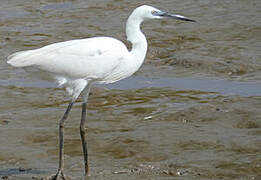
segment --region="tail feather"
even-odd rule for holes
[[[26,51],[22,51],[14,53],[7,57],[7,63],[15,67],[25,67],[33,65],[33,63],[30,56],[31,55],[33,50],[30,50]]]

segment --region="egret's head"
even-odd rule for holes
[[[146,19],[161,19],[165,17],[173,18],[176,19],[186,21],[194,22],[196,21],[183,16],[175,14],[171,14],[167,12],[162,11],[153,7],[147,5],[143,5],[135,9],[133,13],[134,13],[136,17],[139,17],[145,20]]]

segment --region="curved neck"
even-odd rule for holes
[[[127,40],[131,42],[132,44],[132,48],[130,52],[131,56],[132,54],[136,62],[137,62],[139,66],[142,64],[145,58],[147,50],[147,41],[145,35],[141,32],[140,28],[141,22],[142,24],[143,19],[135,17],[133,14],[131,14],[127,21],[126,28],[126,30]]]

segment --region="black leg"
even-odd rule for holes
[[[67,109],[59,123],[59,162],[58,173],[57,171],[56,175],[49,177],[46,179],[55,180],[65,180],[65,176],[63,172],[64,166],[64,127],[65,121],[67,118],[72,107],[74,103],[73,101],[71,102],[70,102],[67,108]]]
[[[82,109],[82,113],[80,127],[80,132],[82,144],[83,153],[84,157],[85,172],[85,176],[89,176],[90,175],[89,172],[88,155],[87,143],[86,138],[86,131],[85,127],[86,119],[86,111],[88,96],[89,96],[90,86],[87,86],[84,91],[83,98]]]
[[[88,175],[89,171],[88,158],[88,154],[87,143],[85,135],[86,133],[85,127],[86,117],[86,108],[87,104],[85,101],[82,105],[82,114],[80,126],[80,132],[82,144],[83,153],[84,157],[85,173],[85,175]]]
[[[59,167],[58,171],[61,171],[62,173],[64,166],[64,127],[65,121],[67,118],[72,107],[74,102],[70,102],[67,108],[67,109],[59,123]]]

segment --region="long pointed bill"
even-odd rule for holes
[[[187,21],[192,22],[196,22],[196,21],[183,16],[182,15],[172,14],[166,12],[160,11],[161,12],[157,12],[153,13],[153,15],[163,17],[168,17],[173,18],[179,20]]]
[[[168,17],[180,20],[192,22],[196,22],[196,21],[183,16],[182,15],[172,14],[167,13],[167,17]]]

